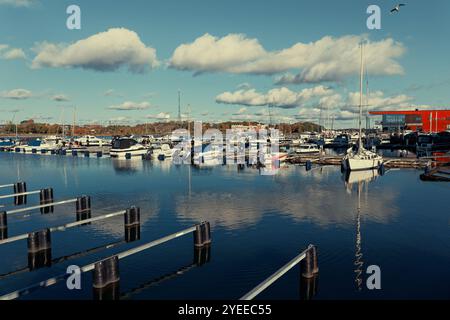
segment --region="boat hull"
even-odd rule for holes
[[[358,159],[346,158],[343,163],[344,165],[344,169],[352,171],[356,171],[365,170],[375,169],[381,166],[382,162],[382,159]]]
[[[142,156],[146,155],[148,151],[147,149],[141,149],[137,150],[123,150],[119,151],[111,150],[110,152],[110,156],[111,158],[126,159],[131,158],[135,158],[137,157],[142,158]]]

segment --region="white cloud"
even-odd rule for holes
[[[62,94],[57,94],[59,95],[55,95],[51,97],[52,100],[60,102],[65,101],[69,101],[69,99],[66,95]]]
[[[317,104],[312,105],[301,108],[296,118],[308,121],[317,121],[321,116],[323,120],[327,118],[344,121],[356,119],[358,115],[360,101],[359,92],[351,92],[345,97],[338,93],[322,97]],[[410,102],[415,98],[405,95],[386,96],[382,91],[376,91],[369,94],[369,98],[364,97],[363,102],[363,112],[364,114],[370,111],[410,109],[415,107]],[[423,108],[427,108],[430,106],[423,106]]]
[[[130,118],[125,116],[121,116],[117,117],[111,118],[107,121],[114,122],[124,122],[130,120]]]
[[[8,45],[4,44],[0,44],[0,57],[1,59],[12,60],[24,59],[27,57],[26,56],[23,50],[18,48],[12,48]]]
[[[0,5],[7,5],[15,7],[30,7],[38,3],[38,1],[34,0],[0,0]]]
[[[294,92],[285,87],[277,88],[271,90],[264,94],[258,92],[254,89],[244,90],[240,90],[233,92],[225,92],[216,96],[216,103],[231,104],[249,106],[264,106],[268,105],[281,108],[294,108],[315,98],[331,94],[334,91],[324,86],[315,86],[317,87],[303,89],[299,92]]]
[[[276,51],[266,51],[261,45],[257,39],[252,39],[240,34],[230,34],[222,38],[214,37],[206,33],[191,43],[180,45],[174,52],[169,64],[173,68],[193,71],[197,74],[207,72],[221,72],[271,75],[292,70],[302,70],[295,75],[289,73],[277,79],[277,84],[298,83],[316,83],[324,81],[338,81],[359,72],[359,44],[365,37],[352,35],[336,38],[327,36],[315,42],[305,43],[299,42],[288,48]],[[365,47],[365,56],[368,72],[372,75],[398,75],[403,73],[403,69],[397,60],[405,51],[404,45],[389,38],[378,41],[368,41]]]
[[[238,114],[242,114],[246,112],[247,112],[247,108],[245,107],[241,108],[240,108],[237,113]]]
[[[406,105],[410,105],[414,98],[403,94],[389,97],[385,97],[383,91],[375,91],[370,93],[368,99],[365,97],[363,98],[364,110],[370,111],[381,110],[397,110],[401,107],[405,107]],[[358,107],[360,103],[360,94],[357,92],[350,92],[348,95],[346,105],[340,109],[354,112],[358,112]]]
[[[116,94],[114,89],[110,89],[106,90],[103,94],[105,96],[114,96]]]
[[[13,89],[13,90],[1,92],[0,95],[0,97],[10,99],[18,100],[22,100],[27,99],[32,97],[32,92],[28,90],[24,89]]]
[[[240,89],[247,90],[252,88],[252,85],[250,83],[246,82],[242,83],[237,86],[237,89]]]
[[[132,110],[142,110],[147,109],[151,107],[150,103],[146,102],[140,102],[140,103],[129,101],[127,101],[119,105],[113,105],[108,107],[108,109],[115,110],[127,111]]]
[[[104,32],[99,33],[69,45],[63,44],[56,44],[45,42],[39,44],[33,49],[37,54],[32,63],[32,68],[51,67],[80,68],[101,71],[114,71],[126,66],[130,72],[134,72],[139,73],[144,72],[159,65],[156,55],[156,50],[151,47],[147,47],[140,39],[137,33],[124,28],[112,28]]]
[[[163,120],[167,120],[170,119],[170,113],[164,112],[160,112],[160,113],[153,115],[147,115],[146,118],[149,119]]]
[[[174,68],[182,70],[192,70],[197,73],[208,72],[213,72],[224,71],[233,72],[234,67],[248,63],[264,56],[266,53],[264,49],[259,43],[257,39],[248,39],[244,34],[230,34],[221,38],[215,37],[207,33],[196,39],[193,43],[183,44],[176,48],[170,60],[169,65]]]

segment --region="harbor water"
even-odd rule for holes
[[[123,217],[93,223],[52,234],[52,259],[66,258],[50,267],[10,274],[27,266],[27,244],[24,240],[0,246],[0,296],[10,292],[64,273],[69,265],[81,266],[205,221],[211,222],[212,240],[209,262],[199,266],[193,263],[194,252],[192,234],[120,260],[120,290],[122,299],[238,299],[311,244],[318,247],[320,271],[315,299],[450,299],[450,184],[421,182],[418,171],[411,169],[389,171],[379,177],[377,172],[357,173],[345,178],[337,166],[314,167],[310,172],[303,166],[289,165],[281,167],[276,175],[261,175],[258,169],[247,167],[239,170],[234,164],[204,168],[173,164],[169,161],[118,160],[106,158],[65,157],[0,153],[1,185],[25,180],[29,191],[52,186],[56,201],[89,194],[92,200],[92,216],[114,212],[134,205],[141,208],[141,236],[139,241],[124,244]],[[76,221],[74,204],[57,207],[51,214],[42,214],[37,210],[8,217],[9,236],[16,235]],[[30,293],[21,299],[93,299],[92,274],[82,275],[81,290],[68,290],[65,281]],[[257,299],[302,299],[299,268],[295,267],[260,295]],[[366,285],[366,270],[369,265],[378,265],[381,271],[381,290],[369,290]],[[3,199],[1,211],[16,208],[10,199]],[[40,196],[29,195],[26,206],[37,205]],[[91,249],[115,243],[112,247],[87,253]],[[0,194],[12,193],[10,189],[1,189]]]

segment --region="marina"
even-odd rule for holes
[[[340,288],[339,297],[358,299],[374,298],[373,292],[354,290],[354,223],[357,211],[353,204],[358,192],[351,185],[361,185],[361,227],[363,260],[376,260],[384,269],[384,277],[389,278],[406,268],[412,273],[427,270],[429,263],[423,264],[404,241],[411,234],[415,234],[413,245],[420,249],[427,240],[440,245],[435,249],[448,253],[449,241],[445,216],[439,215],[438,211],[429,211],[429,206],[445,207],[445,196],[449,190],[447,184],[420,182],[420,170],[408,168],[397,171],[388,170],[382,175],[376,170],[367,175],[363,172],[341,173],[339,166],[314,163],[308,172],[302,165],[283,163],[278,174],[273,176],[260,175],[260,169],[232,164],[214,166],[205,171],[191,165],[176,166],[172,159],[154,160],[47,156],[9,152],[1,152],[0,167],[6,174],[3,182],[27,180],[26,188],[51,185],[55,191],[50,205],[54,209],[46,213],[33,213],[42,209],[30,195],[25,204],[15,207],[6,198],[1,200],[8,215],[8,237],[1,242],[0,249],[7,262],[1,265],[1,296],[13,297],[12,292],[63,273],[68,264],[87,265],[116,253],[204,220],[210,221],[213,240],[207,263],[194,269],[184,269],[193,249],[176,240],[146,253],[142,253],[121,264],[120,294],[112,297],[130,299],[175,297],[196,299],[206,296],[215,298],[238,299],[286,262],[286,257],[298,254],[312,242],[319,249],[320,285],[300,280],[296,271],[288,272],[260,294],[257,298],[312,299],[337,298],[336,287]],[[47,227],[62,231],[53,235],[52,255],[53,263],[45,268],[28,268],[16,275],[13,271],[26,265],[19,240],[29,236],[27,232]],[[419,290],[405,294],[406,279],[387,280],[381,298],[442,297],[448,296],[448,287],[442,282],[442,286],[427,287],[429,278],[416,280]],[[19,295],[21,299],[45,298],[96,299],[113,296],[93,294],[88,273],[83,279],[83,291],[70,292],[64,289],[64,281]],[[140,237],[134,243],[123,241],[123,224],[114,217],[123,215],[122,207],[140,206]],[[70,223],[75,213],[73,196],[88,193],[92,200],[92,216],[85,221]],[[433,276],[445,280],[449,255],[421,251],[433,265]],[[392,253],[402,251],[404,262],[392,263]],[[1,193],[7,195],[14,185],[5,183]],[[262,258],[249,264],[247,255],[256,257],[264,251]],[[424,196],[433,193],[433,203],[422,201]],[[414,208],[422,207],[429,213],[424,217]],[[178,268],[185,271],[173,278],[170,273]],[[208,276],[208,283],[199,284],[198,277]],[[161,274],[165,280],[159,285],[154,282]],[[185,286],[192,282],[197,283],[194,291]],[[211,296],[211,287],[222,288]],[[376,236],[382,230],[384,237]],[[282,235],[275,230],[284,230]],[[142,290],[133,290],[142,285]]]
[[[346,315],[355,313],[350,301],[412,301],[413,307],[400,306],[416,313],[416,300],[450,300],[450,89],[449,43],[440,36],[450,33],[450,1],[398,3],[386,0],[371,4],[356,0],[197,1],[98,1],[0,0],[0,79],[0,303],[17,311],[29,311],[32,319],[43,313],[64,316],[52,304],[69,303],[62,311],[95,317],[84,305],[92,305],[102,318],[135,312],[152,318],[189,319],[292,319],[343,307]]]

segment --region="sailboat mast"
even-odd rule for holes
[[[362,115],[363,95],[363,76],[364,72],[363,53],[363,43],[361,41],[361,56],[360,75],[360,96],[359,115],[359,140],[358,153],[361,153],[362,147]]]
[[[74,107],[73,113],[73,117],[72,132],[72,137],[75,138],[75,132],[76,116],[76,107]]]

